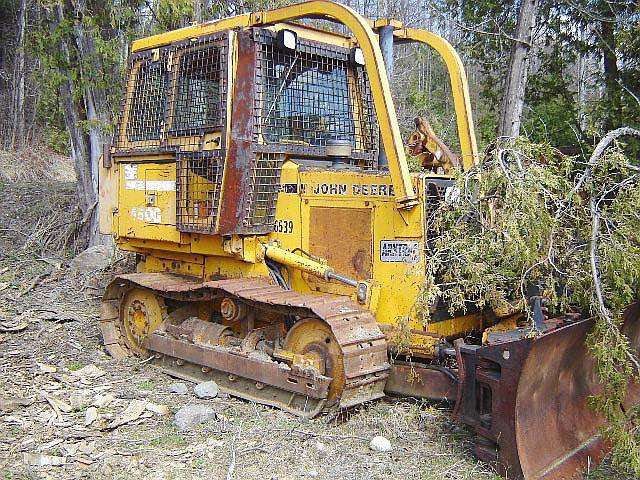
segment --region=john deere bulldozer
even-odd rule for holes
[[[112,144],[105,149],[100,166],[100,231],[113,235],[119,248],[137,254],[137,272],[115,277],[104,293],[100,323],[106,349],[116,358],[140,354],[171,375],[194,381],[214,380],[229,394],[311,418],[329,409],[345,409],[389,395],[402,395],[455,402],[454,417],[476,432],[475,453],[512,478],[570,478],[601,458],[607,447],[597,432],[603,421],[586,406],[588,396],[598,391],[597,378],[583,340],[592,323],[572,316],[548,319],[536,308],[541,334],[532,338],[518,323],[522,312],[469,311],[458,316],[449,316],[447,306],[435,306],[426,325],[418,314],[417,302],[423,287],[430,217],[441,202],[455,201],[451,162],[469,170],[478,160],[466,75],[459,57],[443,37],[389,20],[369,21],[343,5],[319,0],[274,10],[245,14],[191,26],[133,42],[120,115]],[[414,136],[411,148],[430,158],[423,172],[410,173],[387,76],[396,44],[424,43],[441,55],[449,74],[460,148],[455,154],[428,128]],[[635,346],[640,343],[639,310],[629,309],[626,331]],[[330,31],[312,27],[322,20],[339,25]]]

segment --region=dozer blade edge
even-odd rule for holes
[[[463,345],[459,348],[460,384],[454,415],[457,420],[472,427],[476,434],[475,454],[483,460],[493,464],[507,478],[541,479],[550,480],[581,478],[588,469],[602,460],[610,447],[600,434],[605,420],[588,405],[588,398],[601,392],[595,361],[584,341],[594,325],[593,320],[583,320],[548,332],[537,338],[525,338],[484,346]],[[625,311],[623,329],[637,353],[640,349],[640,303],[635,303]],[[620,407],[626,409],[640,403],[640,385],[632,383],[629,388],[625,404]]]

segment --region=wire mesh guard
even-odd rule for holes
[[[150,57],[144,57],[131,64],[126,90],[124,105],[122,112],[120,134],[116,145],[121,148],[150,148],[159,146],[164,123],[164,116],[168,90],[167,88],[166,61],[152,61]]]
[[[128,79],[121,111],[116,146],[119,151],[144,150],[154,151],[183,149],[190,150],[206,149],[202,136],[212,132],[220,132],[217,138],[221,138],[226,116],[226,43],[218,37],[203,37],[197,42],[188,42],[163,49],[134,55],[130,59]]]
[[[454,181],[447,179],[438,180],[430,179],[425,179],[424,192],[424,217],[426,238],[430,239],[434,237],[435,231],[434,226],[435,214],[445,200],[447,188],[454,185]]]
[[[177,186],[176,203],[176,226],[182,231],[209,233],[215,232],[219,205],[225,147],[224,142],[226,111],[226,36],[203,37],[196,42],[185,42],[163,49],[132,56],[130,63],[130,69],[120,121],[116,146],[121,152],[146,151],[153,152],[176,151]]]
[[[354,157],[367,159],[371,168],[377,146],[377,124],[370,90],[364,69],[349,60],[349,49],[298,39],[296,50],[289,50],[277,45],[272,35],[264,31],[256,31],[256,38],[259,43],[256,86],[257,90],[255,108],[256,142],[266,144],[278,144],[282,151],[323,156],[327,141],[331,139],[348,140],[352,145]]]
[[[249,197],[248,210],[244,220],[244,225],[250,227],[269,226],[275,222],[276,201],[280,185],[280,176],[282,165],[284,161],[284,155],[271,153],[256,153],[256,158],[252,168],[251,177],[252,188],[250,190]]]
[[[173,117],[171,122],[172,128],[172,134],[201,134],[203,129],[221,127],[224,119],[224,106],[226,105],[225,82],[222,78],[223,56],[223,48],[219,45],[204,44],[190,49],[179,56],[179,63],[177,73],[178,78],[174,96]]]
[[[178,153],[177,158],[177,226],[179,230],[187,232],[196,232],[207,233],[215,231],[218,214],[223,167],[224,157],[221,150],[187,153]]]

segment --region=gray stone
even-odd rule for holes
[[[377,436],[373,438],[368,446],[373,450],[377,452],[388,452],[392,451],[392,446],[389,440],[382,436]]]
[[[70,263],[71,268],[80,272],[91,272],[104,269],[111,265],[114,250],[113,246],[103,245],[97,245],[88,248],[76,256]]]
[[[211,407],[204,405],[186,405],[177,411],[174,418],[174,422],[177,428],[181,431],[188,430],[199,424],[216,418],[216,412]]]
[[[188,388],[186,384],[181,382],[176,382],[178,383],[173,383],[168,386],[168,391],[171,393],[179,394],[183,395],[188,393]]]
[[[207,381],[197,384],[194,388],[194,392],[197,397],[203,399],[208,399],[215,398],[219,392],[219,388],[216,382],[212,381]]]
[[[317,441],[315,445],[316,450],[317,452],[320,456],[324,456],[328,454],[329,452],[329,448],[323,443],[319,441]]]

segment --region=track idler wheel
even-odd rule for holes
[[[126,344],[133,353],[137,355],[144,355],[148,351],[143,347],[146,337],[155,330],[163,322],[166,311],[164,300],[149,290],[140,288],[134,288],[126,293],[122,301],[121,310],[121,327]]]
[[[329,389],[327,400],[330,405],[340,398],[345,386],[345,380],[343,356],[342,350],[330,328],[322,319],[308,318],[299,321],[293,325],[287,334],[284,343],[284,350],[304,357],[317,359],[317,363],[320,367],[319,373],[332,379]]]
[[[148,352],[144,345],[146,337],[158,328],[165,319],[167,310],[163,298],[146,288],[120,286],[115,282],[108,287],[102,303],[101,312],[100,327],[106,349],[114,358],[123,358],[130,355],[146,356]]]

